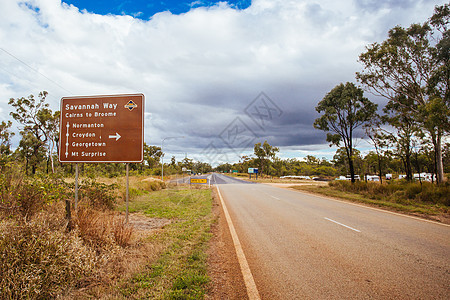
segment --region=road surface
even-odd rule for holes
[[[230,214],[247,260],[257,288],[262,299],[450,299],[450,226],[429,222],[370,208],[261,184],[248,184],[220,174],[212,174],[211,183],[216,183]]]

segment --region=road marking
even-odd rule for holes
[[[216,185],[218,193],[222,206],[229,228],[232,237],[236,252],[238,260],[240,266],[244,281],[247,291],[248,298],[251,300],[259,300],[261,299],[255,283],[250,269],[238,237],[232,221],[224,201],[221,195],[218,185]]]
[[[313,193],[301,192],[303,191],[293,189],[289,189],[289,190],[300,193],[320,198],[327,200],[329,200],[360,207],[363,208],[369,209],[381,212],[395,215],[412,219],[443,226],[450,227],[450,224],[447,224],[436,221],[426,219],[409,215],[390,211],[385,209],[377,208],[366,205],[359,204],[350,202],[350,200],[347,201],[329,197]],[[276,188],[278,188],[282,189],[283,188],[273,186]]]
[[[357,232],[361,232],[360,230],[356,229],[341,223],[334,220],[330,219],[326,217],[323,218],[327,220],[335,223],[342,226]]]
[[[280,198],[274,196],[270,196],[273,198],[277,200],[280,200]]]

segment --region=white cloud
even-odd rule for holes
[[[128,16],[96,15],[53,0],[17,0],[0,2],[0,46],[8,52],[0,51],[0,118],[6,119],[11,108],[7,104],[8,98],[26,96],[47,89],[52,108],[57,110],[61,96],[144,92],[147,102],[147,110],[152,116],[146,123],[146,138],[148,143],[157,144],[167,135],[187,135],[187,139],[172,141],[180,145],[189,144],[191,151],[201,152],[201,148],[215,137],[237,116],[243,116],[245,107],[263,90],[284,110],[284,120],[279,120],[278,127],[257,132],[261,139],[279,132],[284,134],[283,140],[286,146],[303,145],[302,135],[315,137],[315,141],[309,138],[309,143],[318,144],[321,133],[312,131],[311,120],[315,118],[314,107],[323,95],[340,82],[354,81],[354,73],[360,69],[356,59],[367,44],[385,39],[388,29],[398,24],[405,26],[426,20],[433,12],[434,3],[427,1],[336,1],[254,0],[249,8],[237,11],[223,2],[211,8],[198,7],[178,16],[165,11],[155,15],[147,22]]]

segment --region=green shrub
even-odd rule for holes
[[[84,179],[79,188],[80,193],[82,197],[91,207],[99,209],[113,209],[116,203],[117,193],[118,188],[117,184],[109,184],[111,185],[96,182],[94,179]]]
[[[0,176],[0,214],[7,218],[14,217],[22,217],[28,221],[46,205],[67,197],[68,193],[68,186],[58,174],[45,175],[41,174],[34,177],[25,177],[19,168],[4,168]]]

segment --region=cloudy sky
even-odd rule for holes
[[[143,93],[146,99],[145,142],[158,146],[165,137],[185,137],[166,140],[164,145],[166,156],[175,155],[179,161],[186,155],[215,164],[221,161],[237,161],[239,155],[251,153],[254,143],[266,141],[281,148],[280,157],[302,157],[308,154],[330,158],[335,150],[326,144],[324,133],[314,129],[312,124],[317,115],[314,108],[327,92],[341,82],[355,81],[355,73],[362,68],[357,60],[367,44],[385,40],[389,29],[397,25],[408,26],[412,23],[426,21],[432,14],[435,6],[447,1],[411,0],[284,0],[201,1],[57,0],[0,0],[0,120],[10,120],[8,99],[37,94],[43,90],[49,91],[48,101],[53,110],[59,110],[60,97],[69,96]],[[384,100],[365,94],[372,100],[382,105]]]

